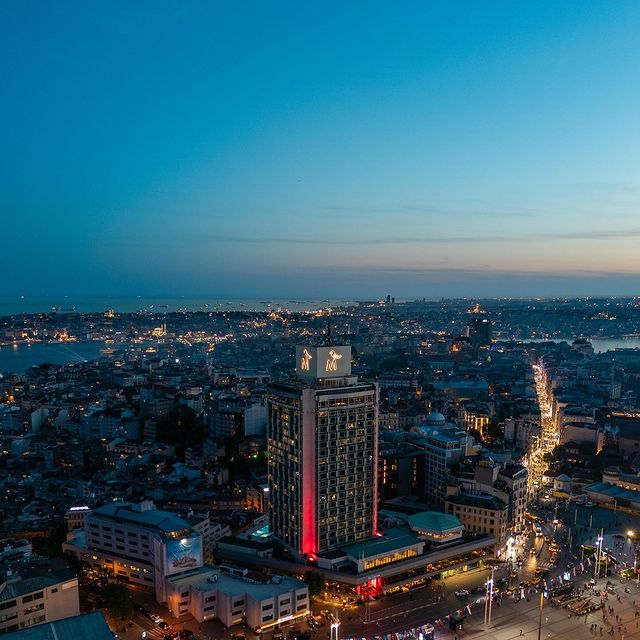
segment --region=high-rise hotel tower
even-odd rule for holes
[[[358,381],[351,373],[351,347],[347,346],[296,347],[296,377],[288,381],[273,383],[269,386],[268,402],[269,422],[269,479],[273,537],[281,543],[297,558],[311,557],[341,546],[371,538],[376,532],[378,385]]]

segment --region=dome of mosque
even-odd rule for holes
[[[424,424],[431,426],[443,426],[446,424],[446,420],[445,416],[441,413],[436,411],[432,411],[425,419]]]

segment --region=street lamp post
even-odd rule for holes
[[[495,567],[492,567],[491,576],[488,580],[486,584],[486,591],[487,595],[485,605],[485,627],[490,628],[491,623],[492,601],[493,597],[494,575]]]
[[[542,616],[544,600],[544,592],[541,588],[540,592],[539,615],[538,638],[538,640],[541,640],[542,620]]]
[[[601,529],[600,535],[597,539],[597,550],[595,567],[594,576],[596,579],[599,578],[599,572],[601,560],[602,547],[603,539],[603,529]]]
[[[633,555],[633,570],[637,580],[637,586],[640,586],[640,575],[638,574],[637,559],[636,545],[635,538],[635,532],[632,530],[627,530],[627,538],[629,543],[630,551]]]

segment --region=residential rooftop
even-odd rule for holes
[[[218,566],[206,566],[196,570],[168,578],[173,585],[185,589],[190,588],[199,591],[206,592],[218,589],[229,595],[249,594],[253,598],[257,600],[264,600],[293,591],[306,588],[304,583],[293,578],[282,576],[277,576],[277,581],[269,580],[264,582],[257,579],[258,575],[266,578],[265,574],[257,572],[248,572],[245,577],[231,575],[223,571]]]
[[[97,508],[93,512],[92,517],[98,516],[121,521],[127,523],[155,529],[163,533],[168,533],[190,529],[189,524],[183,519],[179,517],[174,513],[153,508],[146,508],[140,509],[139,506],[131,503],[115,502],[111,502]]]

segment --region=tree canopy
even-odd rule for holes
[[[97,594],[97,605],[107,610],[105,611],[113,618],[123,620],[129,619],[133,613],[133,602],[128,588],[124,585],[116,583],[110,583],[104,587],[100,588]]]
[[[325,579],[323,574],[317,571],[313,570],[308,570],[304,575],[304,580],[307,585],[311,596],[316,596],[321,594],[324,589],[325,585]]]

